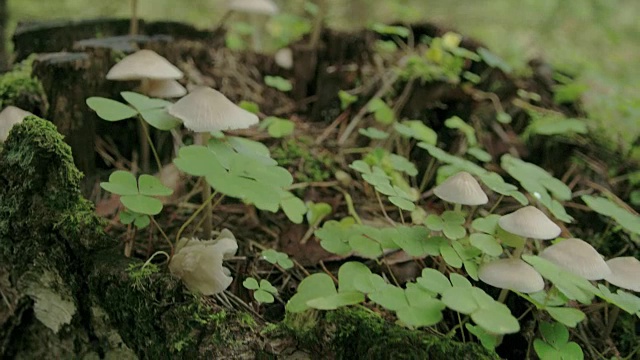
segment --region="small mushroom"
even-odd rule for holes
[[[482,205],[488,203],[488,198],[475,178],[467,172],[462,171],[448,178],[442,183],[433,189],[433,193],[439,198],[450,203],[465,205]]]
[[[618,287],[638,292],[640,292],[640,261],[634,257],[619,257],[610,259],[606,263],[612,272],[604,278],[608,282]]]
[[[565,269],[574,274],[589,280],[598,280],[603,279],[611,274],[609,267],[595,248],[583,240],[575,238],[570,238],[555,244],[545,249],[540,253],[540,257],[544,258]]]
[[[204,295],[213,295],[222,292],[232,283],[233,279],[230,275],[230,271],[222,266],[222,262],[225,257],[233,256],[236,252],[238,248],[236,240],[232,233],[228,230],[224,229],[216,240],[201,240],[194,238],[190,239],[182,238],[176,246],[176,251],[169,264],[169,268],[171,273],[182,280],[190,291]]]
[[[25,117],[35,115],[30,112],[26,111],[14,106],[8,106],[0,112],[0,142],[5,142],[8,136],[11,129],[14,125],[22,122]]]
[[[498,222],[500,227],[510,233],[528,238],[543,240],[553,239],[560,235],[561,231],[560,227],[552,221],[540,210],[532,206],[526,206],[512,213],[502,216]]]
[[[181,97],[187,94],[187,89],[175,80],[150,80],[147,85],[146,94],[151,97],[162,98],[168,99],[169,98],[176,98]]]
[[[274,60],[277,65],[285,69],[291,69],[293,66],[293,53],[291,49],[289,48],[283,48],[276,51],[276,52],[274,56]]]
[[[501,259],[484,264],[478,269],[478,278],[485,283],[498,288],[512,290],[525,293],[531,293],[541,291],[544,287],[544,282],[541,275],[531,266],[519,258],[517,259]]]
[[[120,81],[141,80],[140,91],[146,95],[153,96],[150,92],[167,86],[167,81],[173,80],[174,81],[169,83],[172,88],[182,88],[182,95],[172,95],[179,92],[176,91],[171,92],[171,96],[165,97],[178,97],[186,94],[186,89],[179,84],[175,80],[184,77],[183,73],[166,59],[153,51],[144,49],[127,56],[120,61],[110,69],[106,76],[108,80]]]
[[[189,129],[196,132],[212,132],[247,128],[258,123],[258,117],[236,105],[218,91],[208,87],[198,87],[192,92],[175,103],[169,106],[167,110],[169,114],[183,121],[184,125]]]

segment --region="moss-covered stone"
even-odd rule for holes
[[[47,102],[42,85],[39,80],[32,75],[32,65],[34,58],[33,56],[15,65],[11,71],[0,75],[0,109],[10,105],[16,106],[29,111],[39,114],[44,114],[47,109]]]
[[[477,343],[463,343],[422,331],[412,330],[390,323],[368,309],[361,307],[353,307],[327,312],[320,316],[309,311],[305,313],[289,315],[281,327],[291,335],[296,337],[301,343],[301,347],[309,349],[315,354],[323,354],[323,358],[348,359],[497,359],[497,355],[490,353]]]

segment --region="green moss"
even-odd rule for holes
[[[434,335],[422,331],[412,330],[390,323],[367,309],[359,307],[344,308],[324,313],[324,317],[319,320],[319,326],[291,327],[305,322],[290,317],[283,323],[282,328],[300,341],[302,347],[318,351],[323,354],[338,359],[454,359],[496,359],[497,355],[490,353],[478,344],[474,343],[461,343],[448,338]]]
[[[46,110],[46,97],[42,85],[39,80],[32,75],[32,63],[36,57],[32,56],[22,62],[14,66],[12,70],[0,76],[0,109],[10,105],[21,107],[27,110],[34,111],[36,107],[40,107],[39,111],[43,114]]]
[[[312,147],[313,142],[311,138],[307,137],[300,137],[296,138],[289,138],[281,143],[280,147],[273,149],[272,156],[280,166],[288,167],[298,182],[317,182],[324,181],[330,178],[333,173],[334,161],[329,155],[322,153],[314,153]]]

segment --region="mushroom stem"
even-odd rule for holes
[[[131,36],[139,34],[138,33],[138,13],[137,15],[138,1],[136,0],[132,0],[130,1],[131,7],[130,29],[129,32]]]
[[[504,303],[510,291],[509,289],[502,289],[497,300],[498,302],[503,303]]]
[[[212,230],[212,206],[210,196],[211,198],[211,187],[206,181],[202,183],[202,198],[206,200],[203,217],[203,231],[205,235],[205,239],[211,236]],[[198,138],[201,145],[207,147],[208,142],[211,136],[209,132],[200,133]]]
[[[458,203],[457,202],[454,206],[454,211],[457,213],[461,213],[462,208],[462,204]]]

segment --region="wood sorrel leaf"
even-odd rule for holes
[[[168,196],[174,193],[172,189],[163,185],[158,178],[150,175],[143,174],[139,177],[138,181],[138,185],[139,189],[141,195],[156,196]]]
[[[86,100],[86,104],[97,113],[100,118],[109,121],[118,121],[134,117],[138,114],[138,111],[127,105],[114,100],[100,97],[90,97]]]
[[[121,170],[117,170],[112,173],[109,178],[109,182],[102,182],[100,185],[102,188],[112,193],[119,195],[134,195],[138,194],[138,187],[137,182],[133,174],[129,172]]]

